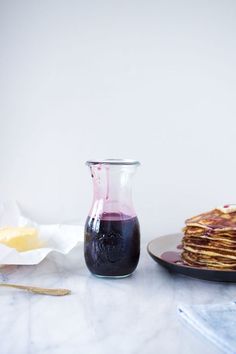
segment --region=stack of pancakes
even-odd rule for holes
[[[191,266],[200,267],[204,267],[211,269],[231,270],[236,269],[236,205],[226,205],[224,206],[191,218],[186,220],[186,226],[184,229],[184,236],[182,241],[183,249],[181,256],[184,263]]]

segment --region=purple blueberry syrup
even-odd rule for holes
[[[91,273],[101,276],[121,277],[131,274],[136,268],[139,260],[140,252],[140,232],[139,223],[137,217],[130,217],[126,215],[117,213],[105,213],[98,219],[88,216],[85,226],[85,236],[84,251],[86,264]]]

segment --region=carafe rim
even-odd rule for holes
[[[106,165],[136,165],[136,166],[140,165],[140,162],[138,160],[130,159],[114,159],[108,158],[110,159],[91,159],[87,161],[86,160],[86,165],[95,165],[99,164]]]

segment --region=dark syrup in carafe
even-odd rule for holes
[[[101,276],[125,276],[131,274],[137,266],[139,260],[140,250],[140,234],[139,223],[137,217],[129,217],[123,214],[110,213],[106,213],[98,219],[88,216],[85,226],[85,239],[84,248],[86,265],[92,273]]]

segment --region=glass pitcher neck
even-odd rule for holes
[[[139,163],[137,161],[125,160],[103,160],[100,162],[96,162],[88,161],[87,163],[89,167],[93,181],[94,190],[93,203],[90,213],[91,216],[95,214],[98,216],[105,215],[115,215],[127,217],[132,217],[136,215],[133,205],[132,198],[132,177],[134,174]],[[126,163],[121,163],[121,161],[126,161]]]

